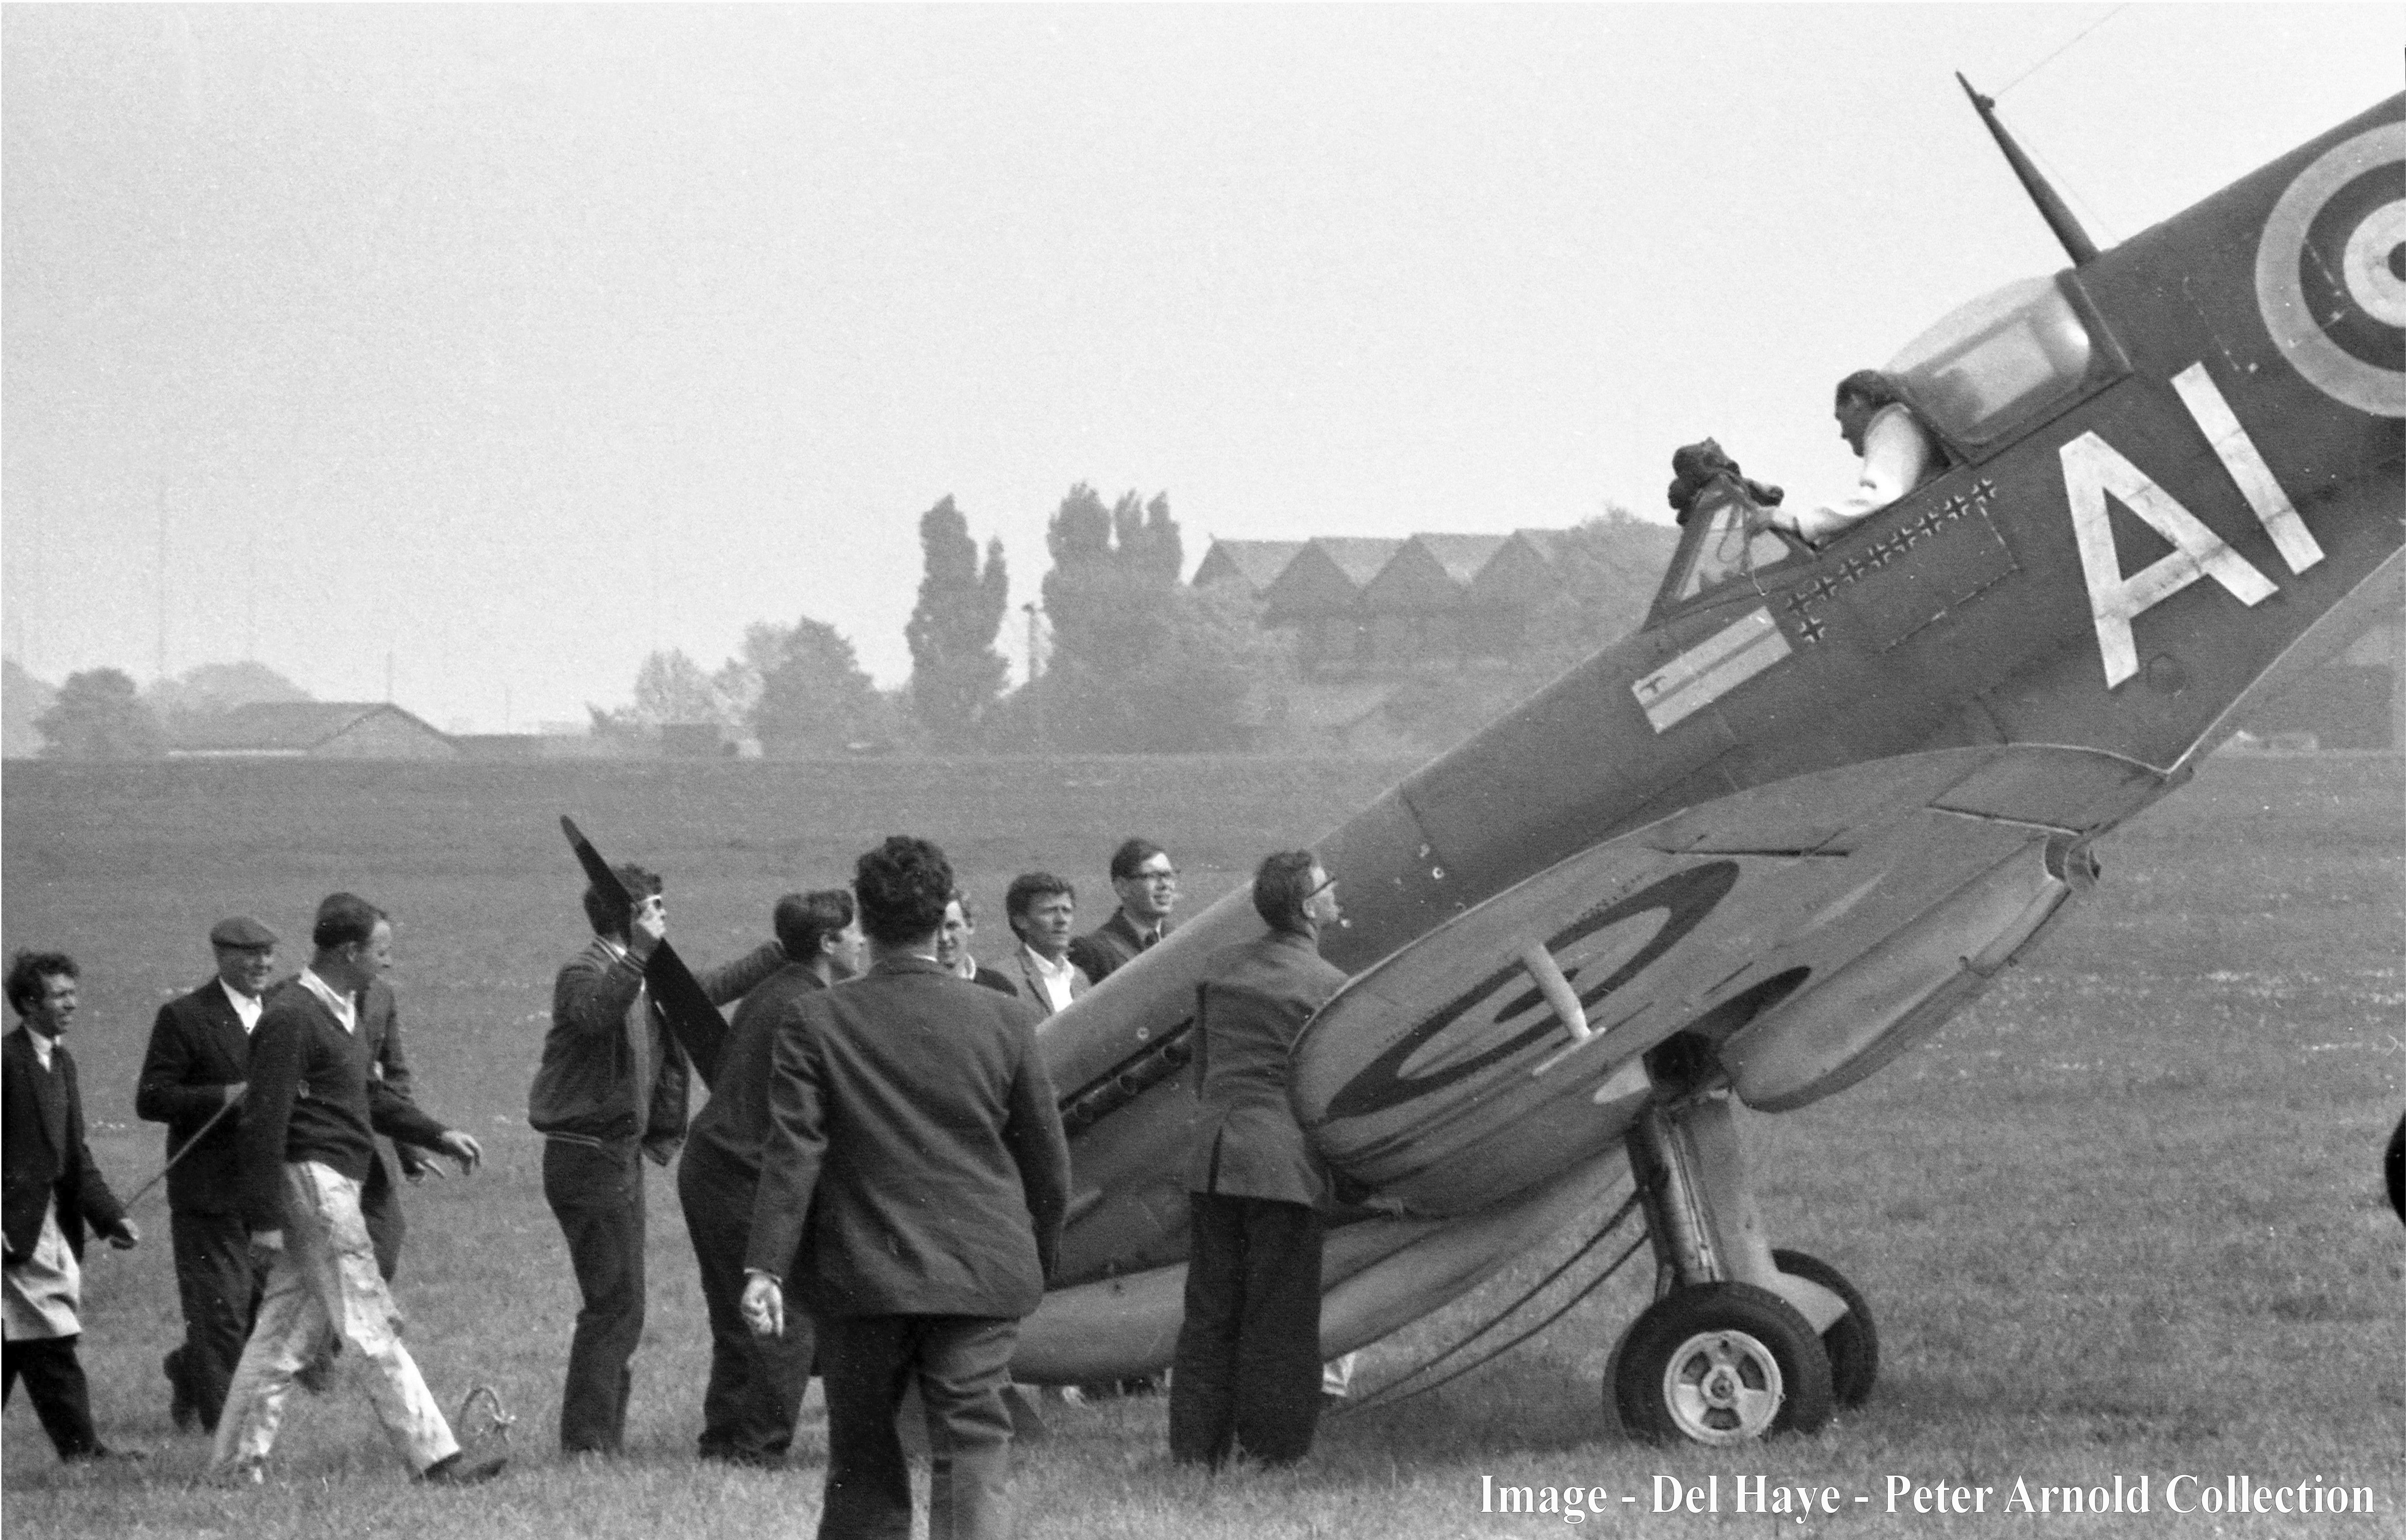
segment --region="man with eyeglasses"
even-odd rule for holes
[[[1102,926],[1070,943],[1068,958],[1096,984],[1160,940],[1173,928],[1169,916],[1179,898],[1176,866],[1160,847],[1140,838],[1130,838],[1116,850],[1110,864],[1110,876],[1121,905]]]
[[[1198,983],[1192,1075],[1200,1104],[1185,1176],[1190,1204],[1189,1262],[1170,1392],[1168,1436],[1173,1461],[1218,1468],[1236,1451],[1270,1465],[1290,1463],[1309,1453],[1323,1391],[1319,1333],[1323,1230],[1316,1207],[1326,1186],[1324,1172],[1289,1101],[1291,1052],[1307,1022],[1344,983],[1345,974],[1320,955],[1320,940],[1342,919],[1336,881],[1309,851],[1289,851],[1265,857],[1253,883],[1253,903],[1266,928],[1257,938],[1215,952]]]

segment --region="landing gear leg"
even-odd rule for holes
[[[1827,1422],[1834,1401],[1833,1365],[1845,1363],[1848,1406],[1867,1395],[1876,1369],[1876,1343],[1859,1296],[1832,1268],[1800,1253],[1773,1252],[1752,1200],[1729,1097],[1720,1093],[1648,1111],[1627,1137],[1631,1164],[1642,1192],[1664,1289],[1624,1335],[1607,1372],[1606,1395],[1624,1428],[1636,1437],[1661,1441],[1676,1436],[1708,1445],[1739,1444],[1787,1431],[1813,1434]]]

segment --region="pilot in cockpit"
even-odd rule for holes
[[[1754,516],[1755,527],[1781,527],[1816,544],[1911,492],[1944,469],[1935,441],[1902,398],[1893,381],[1877,370],[1861,370],[1841,380],[1835,389],[1834,414],[1843,437],[1862,460],[1856,491],[1835,503],[1805,510],[1779,507],[1760,509]]]

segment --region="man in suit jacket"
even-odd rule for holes
[[[1016,996],[1019,989],[1010,973],[980,964],[969,950],[975,928],[974,908],[965,890],[956,890],[947,906],[938,934],[936,956],[939,965],[955,976],[1003,995]]]
[[[87,1226],[121,1250],[137,1244],[139,1232],[109,1188],[88,1149],[75,1062],[61,1040],[78,1008],[78,968],[64,954],[19,952],[6,978],[6,995],[22,1024],[0,1044],[0,1210],[5,1230],[5,1283],[0,1283],[0,1401],[6,1401],[21,1374],[37,1417],[63,1461],[77,1462],[138,1454],[112,1449],[101,1440],[92,1420],[88,1387],[78,1358],[80,1262]]]
[[[218,972],[208,982],[160,1008],[137,1081],[135,1109],[139,1118],[166,1124],[167,1191],[171,1242],[185,1329],[183,1343],[166,1355],[163,1366],[171,1385],[171,1418],[176,1427],[214,1429],[248,1330],[256,1299],[236,1175],[237,1108],[246,1089],[249,1042],[275,965],[276,933],[254,919],[234,916],[219,922],[209,933]]]
[[[1068,955],[1096,984],[1157,942],[1172,929],[1169,917],[1179,897],[1176,867],[1158,846],[1140,839],[1128,839],[1113,853],[1109,872],[1121,905],[1102,926],[1071,943]]]
[[[1320,1404],[1323,1371],[1318,1352],[1323,1229],[1315,1207],[1324,1185],[1321,1166],[1289,1105],[1290,1053],[1304,1025],[1345,981],[1343,973],[1318,954],[1318,937],[1341,917],[1334,882],[1309,852],[1267,856],[1257,871],[1252,895],[1268,934],[1216,952],[1197,986],[1196,1081],[1204,1109],[1196,1125],[1187,1176],[1191,1209],[1188,1274],[1170,1391],[1169,1438],[1173,1460],[1217,1467],[1234,1447],[1267,1463],[1290,1463],[1309,1451]]]
[[[551,1022],[529,1099],[531,1123],[545,1138],[543,1191],[566,1240],[583,1302],[572,1335],[559,1419],[559,1441],[563,1452],[616,1454],[621,1448],[631,1384],[631,1359],[641,1338],[645,1308],[644,1158],[666,1166],[685,1138],[689,1073],[686,1054],[644,983],[644,964],[666,932],[665,906],[658,875],[632,865],[618,868],[621,892],[587,886],[582,902],[595,940],[559,971]],[[714,1006],[738,998],[785,965],[785,954],[772,940],[733,963],[700,974],[696,981]]]
[[[713,1345],[699,1447],[701,1459],[771,1467],[785,1460],[811,1373],[814,1340],[806,1313],[789,1310],[783,1336],[755,1337],[741,1314],[744,1255],[769,1121],[769,1091],[775,1034],[796,1000],[859,973],[865,950],[850,891],[839,888],[781,897],[773,912],[774,933],[790,962],[747,994],[734,1014],[712,1096],[693,1120],[677,1175],[678,1193],[700,1270]]]
[[[915,1381],[923,1396],[932,1459],[930,1533],[994,1537],[1011,1531],[1008,1369],[1020,1319],[1038,1305],[1055,1256],[1069,1194],[1068,1151],[1028,1006],[946,974],[934,958],[936,936],[955,883],[948,861],[927,841],[895,836],[858,860],[854,889],[875,961],[864,977],[796,1001],[779,1022],[771,1085],[769,1130],[746,1254],[745,1320],[763,1335],[783,1329],[786,1279],[815,1320],[828,1406],[828,1462],[820,1537],[907,1535],[912,1522],[911,1477],[895,1422],[906,1385]]]
[[[474,1137],[442,1125],[371,1075],[360,1024],[360,998],[389,965],[392,928],[381,911],[352,894],[337,893],[320,903],[313,929],[313,960],[297,978],[274,989],[253,1035],[243,1123],[237,1140],[237,1178],[256,1266],[267,1272],[262,1304],[229,1391],[213,1446],[213,1470],[220,1480],[257,1483],[276,1438],[290,1389],[321,1338],[334,1332],[366,1363],[373,1404],[389,1437],[420,1479],[451,1485],[480,1481],[499,1472],[501,1458],[463,1462],[460,1448],[400,1335],[400,1317],[378,1268],[359,1205],[379,1133],[449,1155],[469,1171],[482,1157]]]
[[[1013,952],[1011,971],[1016,974],[1020,995],[1047,1018],[1091,988],[1091,979],[1068,954],[1074,925],[1075,890],[1067,881],[1048,872],[1026,872],[1014,879],[1006,895],[1006,917],[1020,944]]]

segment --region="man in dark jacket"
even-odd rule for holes
[[[421,1479],[451,1484],[482,1480],[500,1471],[499,1458],[468,1462],[400,1335],[400,1316],[378,1268],[359,1203],[381,1134],[448,1155],[470,1171],[482,1157],[474,1137],[442,1125],[371,1075],[360,1024],[360,998],[389,965],[392,928],[381,911],[352,894],[337,893],[320,903],[313,930],[314,955],[299,976],[272,991],[252,1038],[236,1163],[243,1213],[265,1287],[259,1316],[237,1366],[215,1435],[212,1467],[220,1480],[260,1482],[292,1383],[322,1337],[336,1333],[367,1364],[371,1400],[391,1441]]]
[[[171,1386],[171,1419],[177,1429],[214,1429],[248,1331],[255,1296],[236,1172],[237,1107],[245,1093],[249,1043],[275,966],[276,933],[254,919],[237,916],[219,921],[209,932],[217,975],[200,988],[167,1002],[158,1012],[138,1078],[134,1108],[139,1118],[166,1124],[167,1190],[172,1250],[185,1329],[184,1340],[162,1363]]]
[[[621,1449],[633,1357],[644,1319],[644,1157],[665,1166],[685,1139],[688,1077],[687,1057],[644,982],[644,966],[667,931],[658,876],[629,865],[618,869],[618,889],[586,888],[583,904],[596,939],[557,976],[550,1030],[530,1095],[530,1123],[545,1138],[543,1190],[565,1236],[583,1302],[573,1329],[559,1422],[564,1452],[615,1454]],[[738,998],[784,965],[785,954],[773,941],[697,981],[715,1006]]]
[[[23,1024],[0,1044],[0,1192],[5,1192],[5,1304],[0,1306],[0,1401],[6,1401],[21,1374],[37,1417],[63,1462],[140,1457],[139,1451],[112,1449],[100,1440],[92,1419],[87,1383],[79,1363],[79,1268],[87,1225],[120,1249],[132,1248],[140,1237],[88,1151],[75,1061],[61,1040],[78,1009],[78,968],[64,954],[19,952],[7,976],[5,993]]]
[[[1284,852],[1265,858],[1253,883],[1254,907],[1269,929],[1266,936],[1216,952],[1197,986],[1196,1080],[1202,1104],[1187,1171],[1191,1232],[1184,1309],[1171,1382],[1169,1438],[1173,1460],[1217,1467],[1234,1448],[1267,1463],[1289,1463],[1309,1453],[1323,1387],[1319,1340],[1323,1231],[1315,1207],[1324,1186],[1321,1166],[1289,1105],[1290,1053],[1304,1025],[1344,982],[1343,973],[1318,954],[1318,936],[1340,917],[1335,882],[1308,852]]]
[[[955,975],[1003,995],[1017,995],[1018,987],[1007,972],[979,964],[970,948],[975,930],[974,907],[966,891],[957,889],[947,908],[938,933],[936,958],[941,966]]]
[[[781,897],[773,912],[774,932],[786,955],[795,959],[748,994],[734,1014],[712,1096],[694,1119],[677,1174],[678,1194],[698,1263],[714,1346],[698,1450],[701,1459],[768,1467],[784,1461],[811,1374],[814,1339],[806,1313],[791,1309],[783,1336],[756,1338],[743,1320],[743,1262],[769,1119],[769,1088],[776,1031],[797,999],[859,973],[865,948],[849,890],[839,888]]]
[[[895,836],[858,860],[854,889],[874,959],[867,975],[791,1004],[776,1031],[769,1128],[746,1256],[745,1319],[762,1335],[783,1330],[786,1279],[815,1321],[830,1421],[821,1538],[908,1535],[912,1520],[911,1478],[895,1421],[907,1385],[915,1383],[924,1401],[932,1462],[930,1534],[991,1537],[1011,1532],[1008,1368],[1021,1319],[1038,1305],[1055,1255],[1069,1192],[1069,1154],[1028,1005],[948,975],[935,958],[936,939],[955,881],[941,850],[925,841]]]
[[[1173,928],[1169,917],[1179,895],[1177,871],[1168,855],[1151,841],[1131,838],[1115,850],[1109,868],[1111,883],[1121,904],[1100,927],[1070,943],[1068,956],[1096,985],[1165,937]]]

